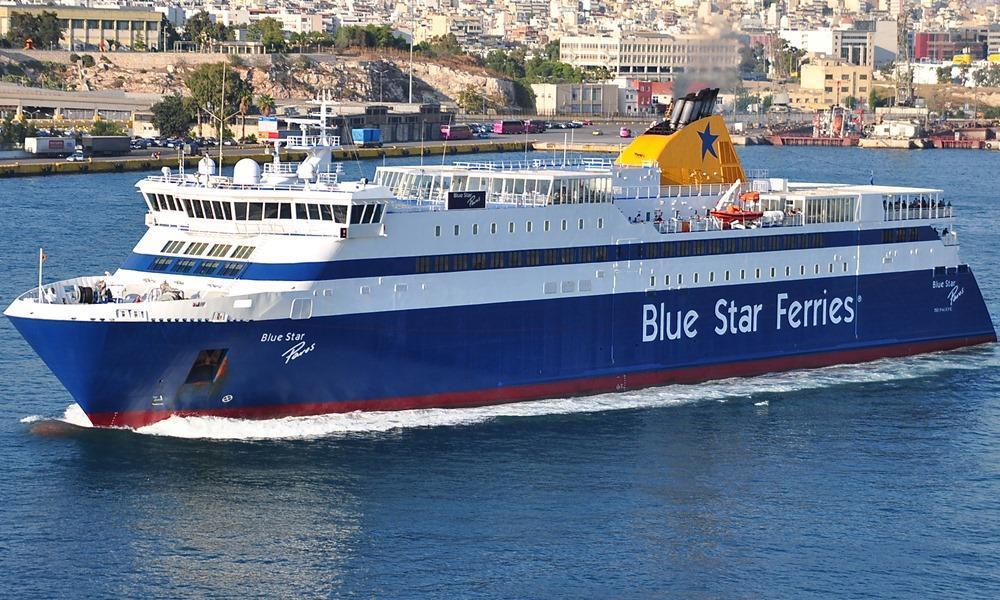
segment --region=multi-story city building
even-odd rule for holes
[[[619,33],[607,36],[568,36],[560,39],[560,60],[579,68],[590,69],[605,67],[616,77],[638,77],[649,80],[671,81],[683,75],[705,75],[736,71],[740,60],[739,53],[740,44],[737,38],[683,34],[673,35],[654,33],[634,32],[630,33]]]
[[[44,11],[55,12],[62,29],[62,38],[59,48],[70,50],[111,50],[113,46],[121,46],[129,48],[144,47],[148,49],[163,48],[160,24],[162,16],[159,12],[143,9],[98,9],[58,6],[42,6],[13,5],[0,7],[0,37],[6,36],[11,27],[11,15],[15,13],[25,13],[38,15]]]
[[[981,30],[972,28],[943,31],[918,32],[914,34],[913,49],[913,59],[917,61],[923,60],[932,61],[950,61],[954,56],[962,54],[970,54],[973,60],[980,60],[986,57],[988,41]]]
[[[532,84],[531,88],[535,95],[535,102],[536,110],[539,115],[556,115],[567,114],[590,115],[611,115],[619,112],[619,87],[611,84],[588,83],[572,84],[566,84]]]
[[[874,32],[865,30],[820,28],[803,30],[784,29],[778,34],[791,46],[813,54],[821,54],[840,58],[855,65],[874,66],[875,55]]]
[[[872,70],[870,66],[856,65],[842,59],[834,57],[813,56],[808,63],[803,65],[800,71],[801,77],[799,90],[790,94],[791,105],[802,110],[824,109],[837,105],[844,105],[848,103],[848,98],[854,98],[858,103],[866,102],[872,83]]]

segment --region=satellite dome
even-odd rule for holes
[[[250,158],[243,158],[236,163],[233,174],[233,184],[238,185],[257,185],[260,179],[261,169],[260,165],[254,160]]]

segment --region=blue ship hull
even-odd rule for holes
[[[478,405],[557,396],[579,395],[920,353],[996,341],[995,331],[975,278],[966,268],[936,274],[931,270],[858,277],[850,276],[595,296],[571,296],[523,302],[252,322],[192,323],[81,322],[15,318],[11,320],[97,426],[139,426],[175,415],[214,415],[261,418],[333,412]]]

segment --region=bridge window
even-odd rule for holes
[[[295,210],[296,220],[308,220],[308,213],[307,204],[297,203],[295,205]]]
[[[237,246],[232,255],[231,258],[244,259],[248,258],[252,254],[256,247],[250,246]]]
[[[183,254],[194,255],[194,256],[201,255],[207,248],[209,243],[203,243],[191,242],[187,247]]]
[[[263,219],[263,203],[259,202],[251,202],[248,206],[248,220],[258,221]]]
[[[323,204],[319,206],[321,216],[321,220],[326,221],[333,221],[334,219],[333,211],[331,206]]]

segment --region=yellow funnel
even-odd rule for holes
[[[732,183],[738,180],[745,181],[746,177],[727,130],[723,118],[719,115],[712,115],[694,121],[671,133],[645,133],[639,136],[623,150],[617,159],[616,164],[626,166],[641,166],[654,162],[660,165],[660,185],[688,185],[710,183]]]

